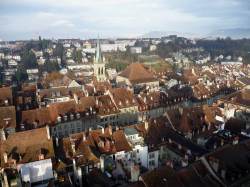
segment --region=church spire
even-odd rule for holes
[[[101,63],[102,61],[101,49],[99,37],[98,35],[96,50],[95,61],[95,63]]]

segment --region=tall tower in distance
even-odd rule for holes
[[[99,38],[98,37],[96,49],[96,53],[94,59],[93,67],[94,71],[94,75],[99,82],[106,81],[106,76],[105,65],[104,58],[102,56],[101,51],[101,47]]]

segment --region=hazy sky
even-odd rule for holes
[[[137,36],[152,31],[174,31],[188,33],[207,34],[214,30],[228,28],[242,28],[250,27],[250,0],[0,0],[0,38],[5,40],[24,39],[28,39],[40,36],[47,38],[87,38],[96,36],[99,32],[100,37],[133,36]]]

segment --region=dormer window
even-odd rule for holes
[[[77,119],[80,119],[80,113],[77,113],[76,116]]]
[[[61,116],[58,116],[57,118],[57,122],[60,123],[61,121]]]
[[[67,122],[68,117],[69,116],[65,115],[63,117],[65,122],[66,120]]]
[[[73,120],[74,119],[74,115],[72,114],[70,114],[70,120]]]

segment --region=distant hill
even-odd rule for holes
[[[209,36],[212,37],[230,37],[234,39],[246,38],[250,38],[250,28],[234,28],[232,29],[224,29],[216,30],[210,33]]]
[[[188,33],[183,33],[175,31],[153,31],[146,33],[138,37],[141,38],[160,38],[166,36],[173,35],[177,35],[183,37],[189,38],[193,38],[200,37],[198,34]]]

